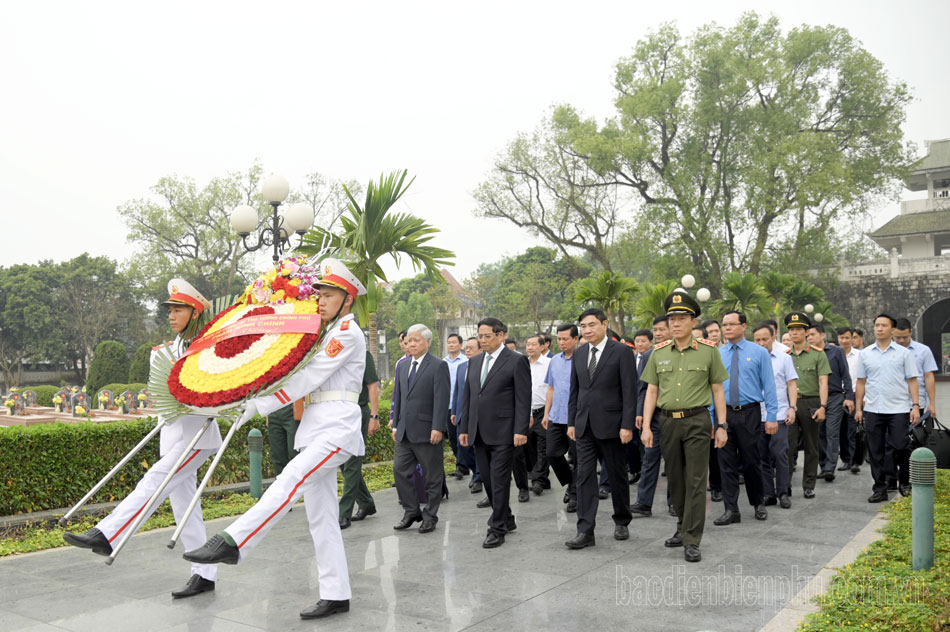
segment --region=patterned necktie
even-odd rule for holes
[[[418,361],[413,360],[410,372],[408,378],[408,386],[411,387],[415,378]]]
[[[481,378],[480,385],[483,386],[485,382],[488,375],[491,359],[492,361],[492,355],[486,354],[482,373]]]
[[[589,380],[592,381],[594,376],[597,364],[597,356],[596,356],[598,349],[592,346],[591,349],[591,356],[588,368]]]
[[[740,406],[739,399],[740,395],[739,386],[739,360],[740,350],[738,345],[734,344],[730,373],[730,384],[729,395],[730,399],[729,406]]]

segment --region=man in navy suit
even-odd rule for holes
[[[450,410],[451,414],[450,422],[457,427],[460,410],[465,404],[465,396],[464,389],[468,366],[467,361],[457,368],[455,387],[452,394]],[[476,460],[474,449],[471,445],[467,446],[460,445],[457,456],[459,465],[466,467],[473,473],[469,486],[472,494],[482,493],[483,487]],[[471,337],[463,344],[463,352],[469,360],[479,352],[478,337]]]
[[[493,548],[503,545],[506,535],[517,527],[509,505],[510,485],[515,448],[527,442],[531,410],[531,374],[527,356],[512,351],[503,345],[508,330],[500,320],[489,317],[478,322],[478,339],[483,353],[469,360],[464,390],[465,405],[461,409],[459,423],[459,443],[463,446],[474,445],[479,470],[492,508],[487,538],[483,542],[483,548]]]
[[[614,538],[625,541],[629,536],[627,525],[631,519],[624,447],[633,439],[637,406],[637,379],[635,359],[627,346],[607,336],[607,317],[601,309],[591,308],[581,314],[579,320],[581,334],[589,344],[580,347],[573,355],[568,422],[568,436],[576,442],[577,461],[576,480],[578,512],[577,535],[565,543],[568,548],[581,549],[595,544],[594,531],[598,503],[597,460],[602,457],[607,470],[613,504]]]

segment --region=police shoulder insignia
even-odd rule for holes
[[[152,350],[158,350],[163,348],[167,345],[171,345],[174,341],[168,341],[152,347]]]
[[[348,330],[349,327],[351,322],[350,320],[346,320],[341,323],[340,330],[344,331]]]
[[[716,343],[710,340],[706,339],[700,339],[702,338],[698,339],[697,339],[699,343],[712,347],[717,347]]]
[[[326,348],[326,354],[330,357],[334,357],[340,353],[344,347],[342,343],[340,343],[338,339],[334,338],[329,343]]]
[[[670,340],[667,340],[667,341],[654,345],[654,350],[662,349],[663,348],[670,345],[674,341]]]

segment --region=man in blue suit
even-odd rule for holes
[[[455,386],[451,397],[450,418],[452,424],[457,426],[459,412],[465,406],[465,382],[467,374],[468,362],[458,365]],[[473,473],[469,486],[472,494],[482,493],[483,488],[482,482],[479,472],[475,455],[474,449],[471,445],[465,446],[458,445],[458,464],[467,468]],[[471,337],[464,343],[463,352],[468,359],[479,353],[478,338]]]

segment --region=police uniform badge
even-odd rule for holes
[[[672,303],[676,304],[681,303],[682,303],[682,296],[681,296],[677,294],[672,297]]]
[[[351,322],[350,320],[346,320],[341,324],[340,329],[342,331],[347,331],[349,327]]]
[[[343,344],[339,342],[340,341],[334,337],[326,347],[326,355],[329,357],[334,357],[338,355],[344,348]]]

